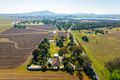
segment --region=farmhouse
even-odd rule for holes
[[[52,61],[52,69],[54,70],[58,70],[60,66],[59,54],[58,56],[58,54],[54,54],[54,57]]]

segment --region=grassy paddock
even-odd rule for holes
[[[2,32],[6,30],[7,29],[11,28],[13,26],[12,21],[13,20],[5,19],[0,19],[0,32]]]
[[[120,36],[120,31],[113,30],[109,30],[109,34],[101,35],[95,35],[93,34],[89,35],[84,33],[84,31],[72,31],[72,33],[75,37],[77,39],[80,41],[84,48],[87,53],[87,54],[93,62],[93,66],[95,69],[100,78],[100,80],[109,80],[109,74],[108,70],[104,67],[104,63],[117,57],[120,57],[120,47],[119,42],[120,44],[120,39],[119,34]],[[89,39],[89,43],[86,43],[82,41],[81,37],[85,35],[88,35]],[[120,76],[120,75],[116,75],[119,76]]]
[[[55,42],[50,42],[50,53],[52,57],[53,57],[55,53],[58,53],[59,49],[59,47],[57,47]]]

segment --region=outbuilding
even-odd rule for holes
[[[35,65],[30,65],[32,66],[28,67],[28,70],[32,71],[36,71],[41,69],[41,66]]]

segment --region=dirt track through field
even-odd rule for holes
[[[0,43],[5,43],[3,42],[7,43],[11,43],[15,45],[13,46],[17,49],[32,49],[36,47],[34,47],[22,48],[21,48],[17,45],[19,44],[14,41],[12,41],[7,38],[0,38]],[[17,35],[17,34],[16,33],[16,35]]]

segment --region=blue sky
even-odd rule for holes
[[[120,14],[120,0],[0,0],[0,13],[19,13],[30,12],[35,11],[48,10],[58,13],[89,13],[104,14]]]

